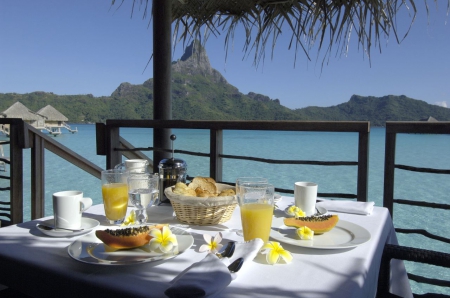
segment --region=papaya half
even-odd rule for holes
[[[312,230],[313,230],[315,235],[319,235],[325,233],[329,231],[335,227],[339,220],[338,215],[325,215],[321,216],[314,216],[295,218],[294,217],[284,218],[284,223],[286,226],[298,228],[306,226]]]
[[[159,225],[149,226],[132,227],[120,229],[115,229],[97,230],[95,233],[97,237],[104,243],[110,247],[114,249],[128,249],[142,246],[148,243],[152,237],[149,234],[150,230],[154,229],[158,229],[162,230],[163,227],[168,225],[166,224],[157,224]]]

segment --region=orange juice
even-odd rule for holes
[[[128,201],[128,188],[126,183],[112,183],[110,184],[106,184],[102,185],[102,193],[105,212],[106,218],[110,220],[120,220],[124,218],[126,214]]]
[[[255,238],[261,238],[264,242],[268,241],[271,228],[273,213],[273,206],[269,204],[250,203],[252,204],[245,204],[240,206],[241,212],[241,217],[243,229],[244,239],[246,242]]]

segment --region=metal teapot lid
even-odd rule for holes
[[[174,153],[174,149],[173,142],[176,138],[176,135],[172,134],[170,137],[170,138],[172,141],[172,157],[170,158],[165,159],[161,160],[159,164],[159,168],[164,169],[170,169],[181,168],[185,169],[187,167],[187,163],[182,159],[176,158],[173,157]]]

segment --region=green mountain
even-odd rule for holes
[[[431,116],[439,121],[450,121],[450,109],[443,107],[429,104],[425,101],[409,98],[403,95],[399,96],[390,95],[381,97],[363,96],[353,95],[348,102],[330,107],[309,107],[296,110],[299,118],[313,120],[329,120],[340,121],[344,120],[353,121],[365,121],[369,120],[373,126],[383,126],[386,121],[417,121],[426,119]]]
[[[381,126],[387,121],[392,120],[414,121],[423,119],[431,116],[440,121],[450,121],[450,109],[429,104],[423,101],[409,98],[403,95],[399,96],[369,97],[353,95],[348,102],[329,107],[310,107],[293,110],[281,105],[280,99],[271,99],[267,96],[251,92],[247,94],[243,94],[235,87],[229,84],[219,72],[211,67],[206,51],[198,44],[193,44],[186,49],[183,56],[172,64],[172,92],[173,118],[187,120],[315,120],[320,121],[333,120],[370,121],[372,125]],[[34,92],[25,94],[9,93],[0,93],[0,111],[4,111],[18,100],[31,110],[36,111],[47,105],[51,105],[67,117],[70,122],[83,123],[103,122],[107,119],[153,119],[153,79],[149,79],[140,85],[133,85],[129,83],[122,83],[110,96],[96,97],[90,94],[84,95],[57,95],[50,92]]]

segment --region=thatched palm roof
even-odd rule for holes
[[[373,46],[379,47],[382,40],[387,39],[392,33],[398,43],[407,35],[408,31],[399,33],[397,29],[397,14],[404,13],[410,15],[410,23],[406,26],[413,24],[417,11],[415,0],[240,0],[172,0],[172,16],[174,27],[174,35],[176,41],[182,40],[184,45],[192,39],[200,38],[205,43],[210,34],[219,34],[223,31],[226,35],[225,45],[227,49],[231,44],[237,29],[244,29],[245,35],[244,53],[254,52],[254,61],[256,65],[264,58],[266,47],[273,49],[280,34],[284,34],[291,37],[290,47],[303,52],[309,57],[311,49],[325,50],[326,54],[330,54],[333,47],[338,46],[337,52],[346,53],[350,38],[357,38],[359,45],[369,57]],[[132,12],[137,6],[146,17],[150,0],[133,0]],[[424,0],[428,12],[428,2],[444,5],[445,1],[431,0]],[[447,11],[450,6],[450,0],[447,0]],[[112,6],[117,1],[112,0]]]
[[[37,113],[30,110],[20,102],[18,102],[14,103],[14,104],[0,114],[5,118],[21,118],[22,120],[29,121],[39,120],[44,118],[44,116],[42,116]]]
[[[61,113],[52,106],[50,105],[48,105],[38,111],[37,113],[46,117],[47,119],[47,121],[68,121],[68,118]]]

